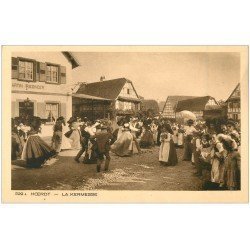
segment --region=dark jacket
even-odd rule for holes
[[[112,139],[112,134],[108,132],[101,132],[95,135],[96,136],[91,137],[91,140],[95,140],[96,142],[96,150],[100,153],[104,153],[109,151],[110,149],[110,142]]]

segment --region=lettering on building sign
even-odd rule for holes
[[[35,84],[21,83],[12,83],[12,88],[16,88],[26,90],[33,90],[31,89],[35,90],[33,89],[40,90],[44,90],[44,86],[42,85]]]

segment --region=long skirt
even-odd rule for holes
[[[53,133],[52,142],[52,147],[58,154],[61,150],[62,142],[62,133],[61,131],[57,131]]]
[[[73,149],[77,149],[78,151],[81,147],[80,140],[80,134],[79,130],[75,130],[77,129],[73,130],[70,136],[69,137],[71,145],[72,150]]]
[[[173,140],[171,140],[167,142],[162,142],[160,146],[159,157],[159,161],[164,164],[170,166],[175,166],[178,162],[177,154],[176,151],[175,146]]]
[[[142,136],[140,142],[140,147],[143,148],[149,148],[153,146],[154,145],[154,141],[152,132],[150,131],[145,131],[145,132]]]
[[[225,180],[224,181],[225,175],[225,167],[223,163],[217,158],[215,158],[212,160],[211,175],[211,182],[222,184],[224,184]]]
[[[119,138],[112,144],[111,149],[112,152],[119,156],[131,156],[134,152],[135,154],[135,150],[139,148],[135,147],[137,146],[137,144],[134,140],[134,139],[133,135],[129,132],[123,132]]]
[[[184,141],[184,151],[183,160],[186,161],[191,161],[192,155],[192,147],[191,138],[187,137],[186,137]]]
[[[155,144],[157,144],[157,139],[158,131],[153,131],[153,139]]]
[[[227,188],[231,190],[238,189],[240,189],[240,176],[241,176],[239,167],[236,163],[236,159],[232,159],[234,158],[232,154],[231,153],[226,157],[225,162],[225,180]]]
[[[12,133],[11,138],[11,160],[15,160],[21,156],[23,150],[24,142],[24,138],[15,133]]]
[[[26,161],[27,163],[27,167],[36,168],[40,167],[50,158],[56,155],[56,152],[45,142],[37,135],[30,135],[27,140],[27,141],[24,146],[22,157],[22,159]]]
[[[71,149],[71,145],[70,141],[72,141],[63,134],[62,137],[61,150],[64,150]]]
[[[66,126],[63,126],[62,135],[61,151],[62,150],[72,149],[71,148],[71,144],[72,140],[66,137],[65,134],[68,130]]]

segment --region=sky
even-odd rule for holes
[[[138,94],[146,99],[154,99],[160,101],[165,101],[168,95],[181,95],[202,96],[209,95],[213,97],[217,100],[226,100],[240,80],[240,54],[234,52],[230,53],[226,52],[201,52],[197,53],[191,52],[166,52],[162,53],[148,52],[73,52],[73,54],[79,62],[81,66],[73,70],[73,78],[75,82],[94,82],[99,80],[101,76],[105,76],[106,80],[124,77],[132,81]]]

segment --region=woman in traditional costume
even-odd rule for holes
[[[149,125],[145,124],[143,127],[141,136],[140,145],[141,148],[152,148],[150,147],[154,146],[154,143],[153,134],[151,130]]]
[[[154,120],[151,125],[151,130],[153,134],[154,145],[155,144],[157,144],[157,136],[158,130],[157,132],[158,126]]]
[[[42,166],[47,160],[56,155],[56,153],[47,143],[43,141],[39,135],[41,126],[41,121],[39,117],[33,117],[31,120],[30,125],[31,129],[28,133],[28,137],[26,143],[25,143],[22,155],[22,160],[25,160],[27,164],[27,167],[34,168],[38,168]]]
[[[215,184],[214,186],[218,188],[220,187],[221,189],[225,184],[225,169],[224,160],[226,156],[227,152],[224,149],[222,142],[227,136],[223,134],[218,134],[218,136],[214,135],[213,134],[212,140],[211,159],[211,165],[212,163],[211,172],[211,182]]]
[[[224,138],[222,139],[222,143],[224,148],[227,153],[227,155],[224,160],[225,170],[225,181],[227,189],[232,190],[240,190],[241,186],[241,176],[241,166],[240,164],[241,160],[239,152],[235,151],[234,146],[234,142],[229,136],[228,138]]]
[[[113,131],[112,136],[113,134],[113,138],[111,142],[111,146],[116,140],[118,140],[122,133],[124,128],[124,119],[119,119],[121,120],[117,121],[117,128],[114,130]]]
[[[72,118],[68,121],[70,129],[69,131],[65,133],[65,136],[70,139],[71,147],[71,149],[74,149],[79,150],[81,147],[80,138],[81,140],[81,133],[79,129],[79,123],[76,118]]]
[[[173,140],[173,132],[170,125],[168,124],[166,124],[162,126],[160,139],[161,143],[159,153],[159,161],[162,165],[169,166],[175,166],[178,162],[178,160],[175,147]]]
[[[175,124],[172,126],[173,134],[173,141],[176,147],[178,146],[178,130],[176,125]]]
[[[178,132],[177,137],[178,135],[178,140],[177,144],[179,148],[183,148],[184,140],[184,131],[185,133],[183,126],[179,125],[178,128]]]
[[[58,119],[60,118],[62,121],[62,135],[61,150],[67,150],[71,149],[71,146],[70,139],[65,136],[65,134],[68,130],[67,126],[66,125],[65,118],[63,117],[59,117]]]
[[[193,133],[193,137],[191,142],[192,146],[192,163],[195,167],[196,171],[195,175],[200,176],[202,175],[200,159],[201,153],[202,144],[201,143],[201,133],[198,131],[197,131]]]
[[[195,131],[196,131],[195,127],[193,125],[194,121],[192,120],[188,120],[187,123],[188,125],[183,129],[185,129],[184,140],[184,152],[183,161],[191,161],[192,155],[192,146],[191,142],[194,130]]]
[[[58,118],[56,121],[55,125],[53,127],[53,133],[51,147],[55,150],[58,155],[61,150],[62,140],[62,121],[63,123],[62,119]]]
[[[135,137],[136,136],[133,136],[130,130],[130,126],[127,122],[125,125],[124,123],[124,128],[119,138],[112,144],[111,149],[112,152],[119,156],[130,156],[134,153],[139,153],[140,151],[140,149]]]
[[[23,131],[21,130],[19,125],[15,123],[18,122],[13,119],[12,120],[12,125],[11,142],[11,160],[15,160],[18,158],[20,158],[23,150],[23,148],[25,141],[25,135]]]

